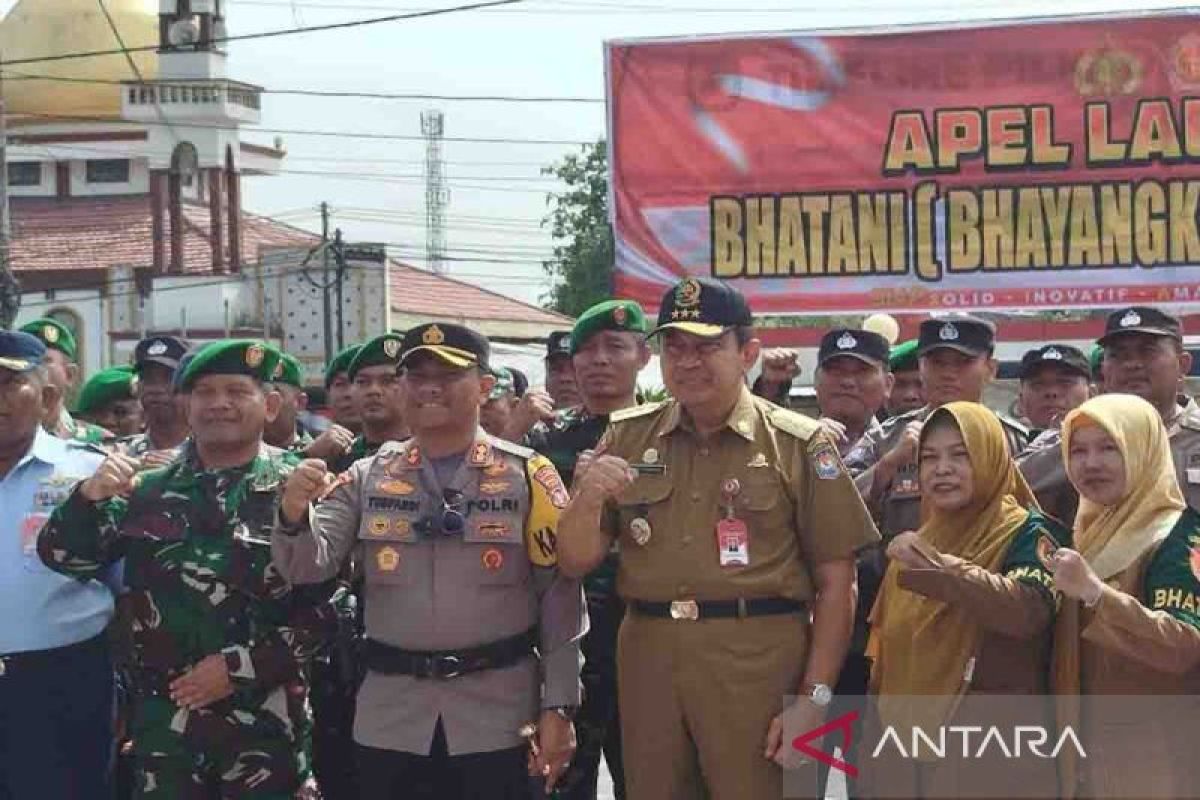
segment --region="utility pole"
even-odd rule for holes
[[[442,155],[442,142],[444,134],[444,116],[440,110],[430,109],[421,113],[421,129],[426,141],[425,179],[426,183],[426,259],[429,269],[438,274],[446,272],[445,257],[445,208],[449,200],[449,193],[445,185]]]
[[[336,341],[338,353],[344,348],[344,284],[346,269],[346,261],[342,231],[339,227],[335,231],[332,247],[336,264],[336,295],[337,311],[336,315],[337,325]]]
[[[334,356],[333,343],[333,322],[330,291],[329,228],[329,208],[328,203],[323,201],[320,206],[322,225],[322,243],[321,247],[323,266],[322,293],[323,299],[324,339],[324,356],[327,364]]]
[[[20,307],[21,298],[20,287],[11,269],[11,227],[8,188],[7,127],[7,114],[2,95],[2,78],[0,78],[0,328],[11,329]]]

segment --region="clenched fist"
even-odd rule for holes
[[[306,459],[299,464],[288,477],[281,502],[281,510],[284,522],[295,524],[304,518],[311,503],[323,495],[333,478],[324,461],[317,459]]]
[[[1080,600],[1087,606],[1091,606],[1098,602],[1104,590],[1104,584],[1087,562],[1077,551],[1067,548],[1059,548],[1049,557],[1047,565],[1052,574],[1055,588],[1069,598]]]
[[[142,466],[138,460],[119,453],[113,453],[107,457],[94,474],[81,484],[79,490],[83,497],[94,504],[119,495],[126,495],[131,492],[134,486],[134,478]]]
[[[327,462],[335,460],[343,456],[350,451],[354,440],[354,434],[345,427],[333,424],[307,447],[304,454],[307,458],[323,460]]]
[[[510,422],[505,432],[505,437],[510,441],[519,441],[539,422],[551,422],[555,416],[554,400],[549,394],[542,390],[530,389],[520,400],[515,408]]]
[[[897,467],[913,463],[917,460],[922,423],[917,421],[912,421],[907,424],[901,437],[895,446],[885,457]]]
[[[636,471],[631,468],[627,461],[618,457],[600,454],[592,456],[586,465],[586,469],[576,477],[575,484],[579,496],[593,502],[602,502],[615,496],[633,483],[637,476]]]

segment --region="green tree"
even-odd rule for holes
[[[542,170],[543,174],[555,176],[566,186],[565,190],[551,193],[547,199],[550,211],[543,221],[553,237],[553,259],[542,263],[553,282],[552,289],[544,299],[553,310],[575,317],[592,305],[610,297],[613,256],[613,237],[608,215],[608,175],[606,142],[602,139],[593,144],[584,145],[579,153],[572,153]]]

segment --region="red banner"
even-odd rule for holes
[[[683,275],[707,275],[729,280],[747,294],[756,313],[1041,309],[1200,302],[1200,15],[1160,14],[1134,17],[1094,17],[983,26],[609,43],[607,48],[611,205],[616,237],[616,293],[655,309],[665,288]]]

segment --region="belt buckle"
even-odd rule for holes
[[[445,655],[430,658],[430,674],[434,677],[440,679],[449,679],[457,677],[461,674],[461,667],[462,663],[459,657],[452,655]]]
[[[673,601],[670,605],[670,615],[673,620],[680,620],[695,621],[699,619],[699,608],[698,603],[694,600],[687,600],[685,601]]]

